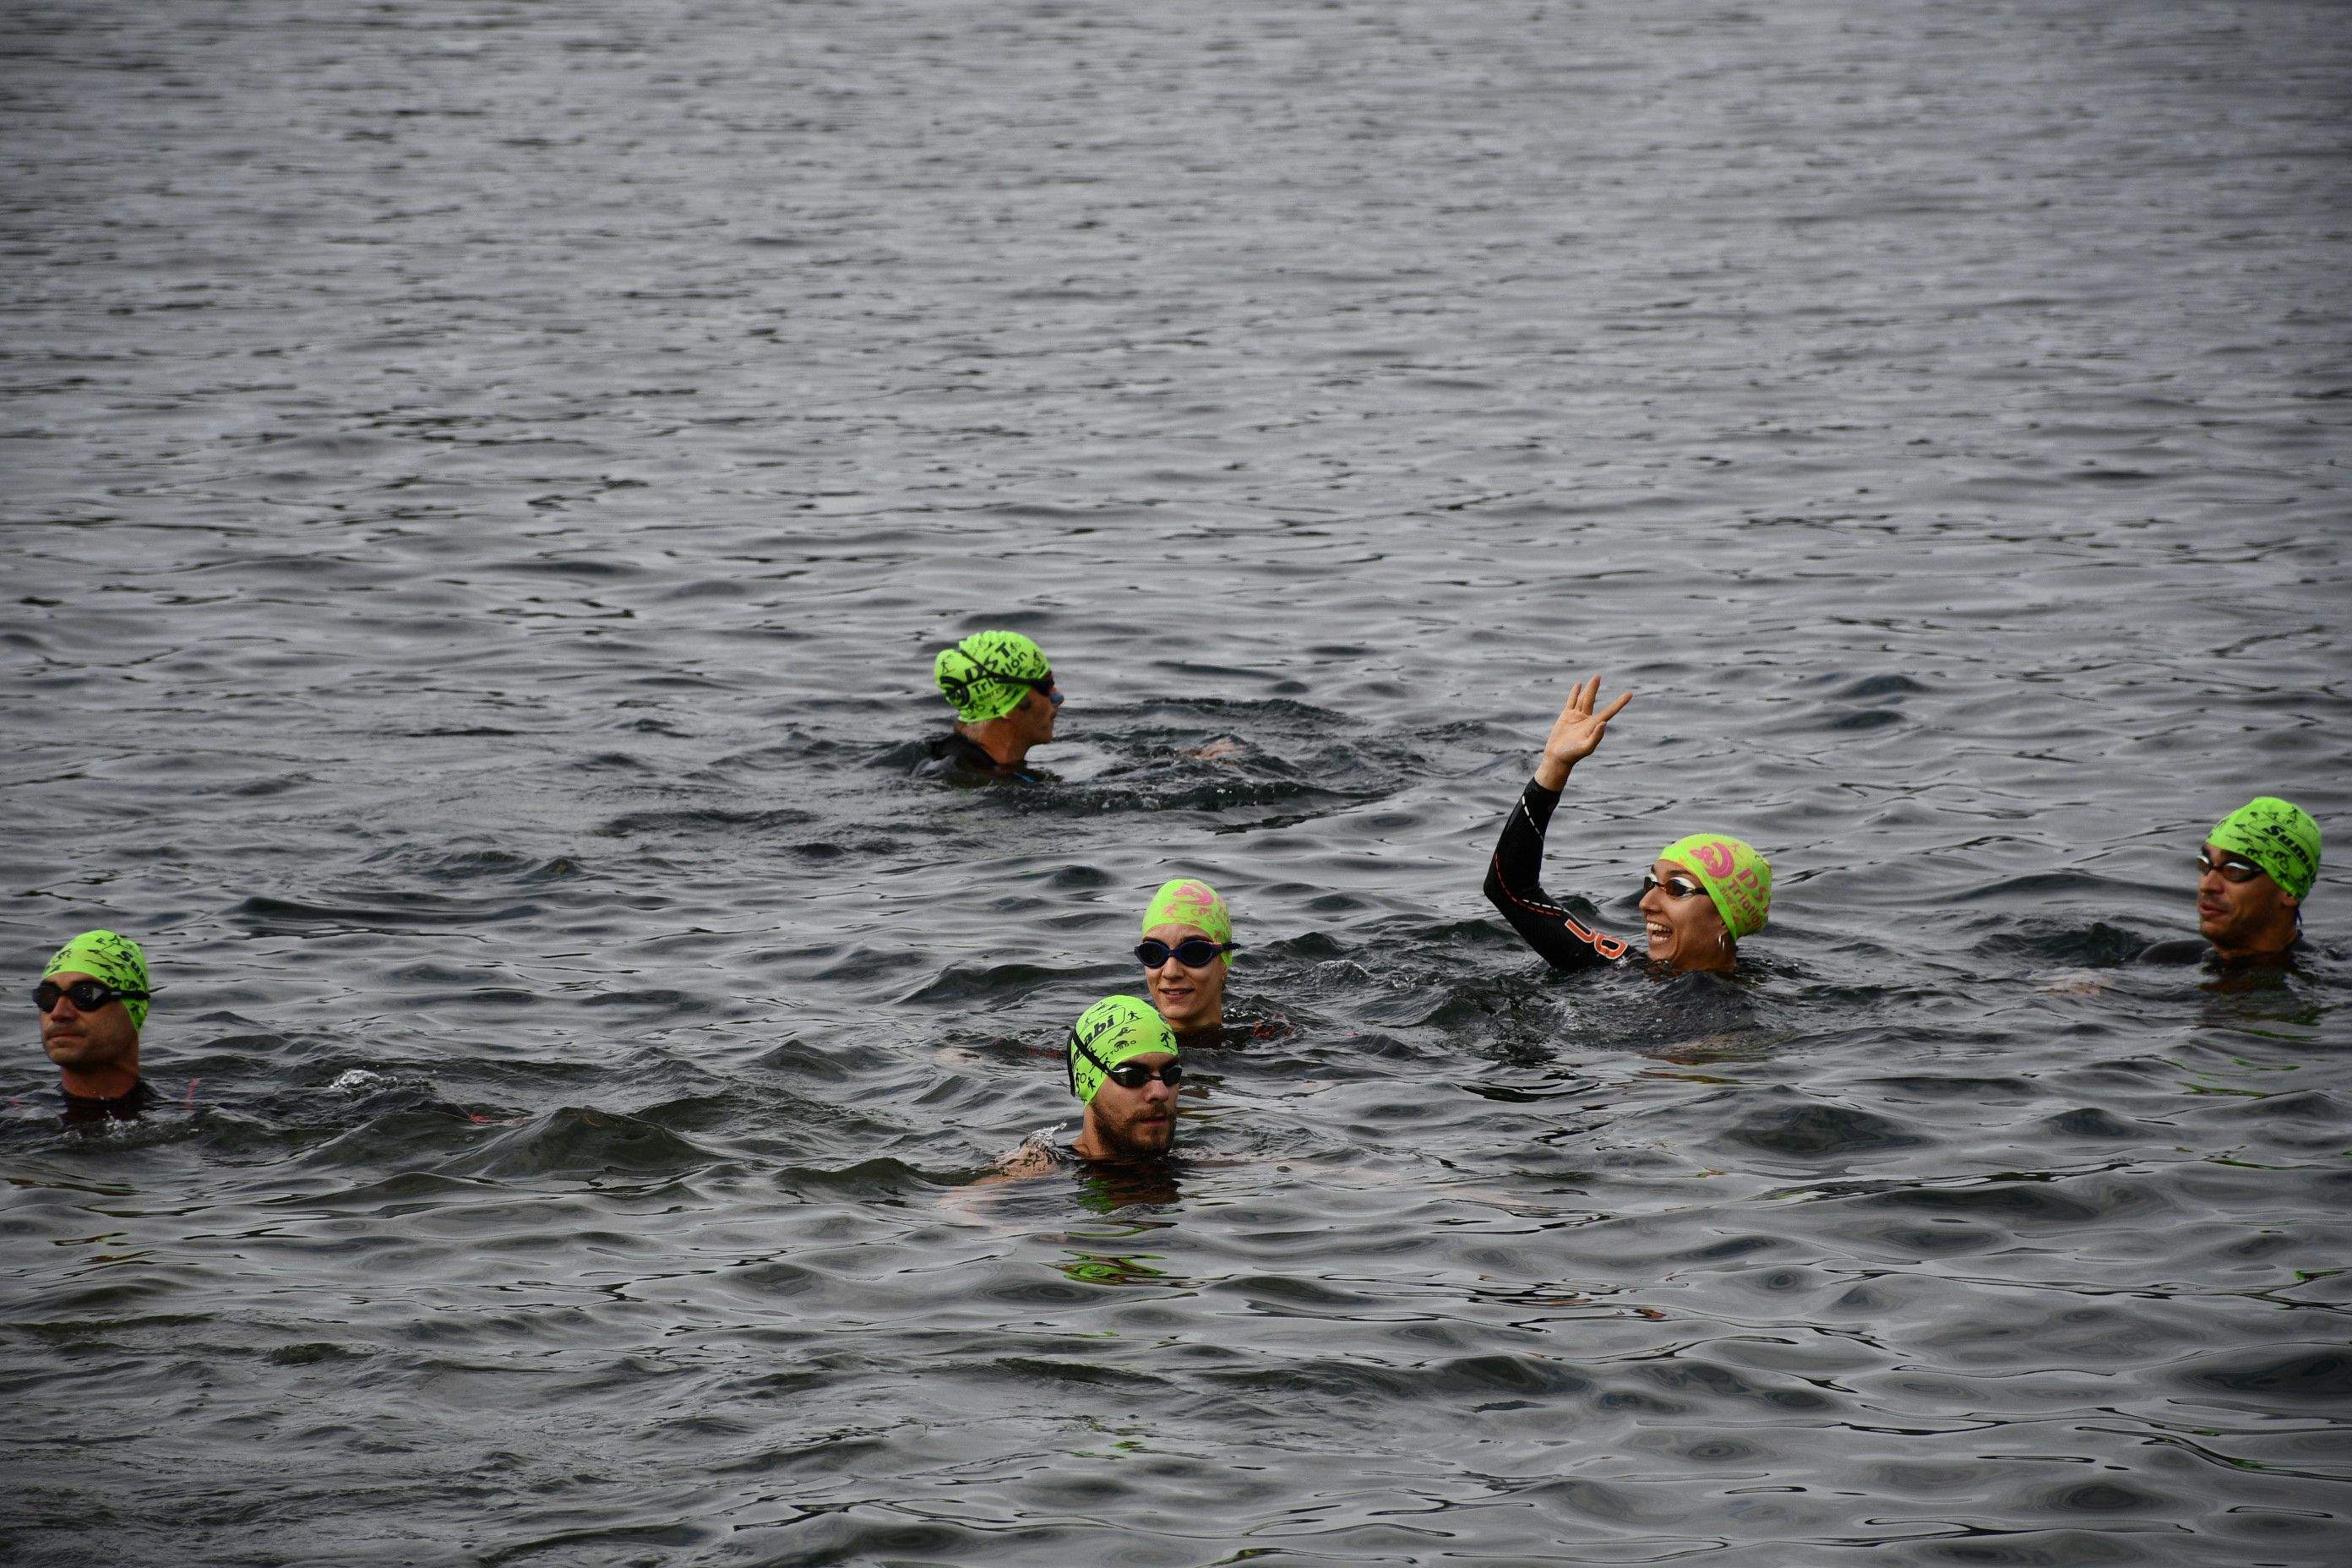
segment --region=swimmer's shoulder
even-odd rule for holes
[[[1255,1043],[1286,1038],[1296,1032],[1289,1019],[1271,1015],[1258,1017],[1231,1020],[1215,1027],[1177,1035],[1180,1050],[1245,1050]]]
[[[1020,1145],[1001,1158],[972,1183],[976,1185],[987,1185],[1030,1179],[1084,1163],[1073,1144],[1063,1140],[1059,1127],[1046,1127],[1030,1134]]]

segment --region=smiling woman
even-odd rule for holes
[[[1627,941],[1587,928],[1546,892],[1538,880],[1546,831],[1573,765],[1597,749],[1609,723],[1632,700],[1622,693],[1605,711],[1593,711],[1601,678],[1595,676],[1575,687],[1552,728],[1535,774],[1507,818],[1491,861],[1483,891],[1531,947],[1557,968],[1576,969],[1617,961],[1632,951]],[[1741,839],[1717,834],[1695,834],[1666,846],[1643,879],[1641,901],[1648,960],[1672,970],[1728,971],[1735,965],[1738,940],[1763,928],[1769,917],[1772,875],[1766,858]]]
[[[1147,906],[1136,954],[1145,970],[1148,991],[1161,1017],[1179,1037],[1211,1035],[1222,1029],[1224,1020],[1224,1000],[1231,952],[1240,945],[1232,940],[1232,920],[1224,899],[1206,883],[1195,879],[1177,879],[1163,884]]]

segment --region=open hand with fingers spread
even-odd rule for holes
[[[1631,942],[1595,930],[1543,889],[1539,876],[1549,828],[1572,767],[1597,749],[1610,723],[1632,700],[1628,692],[1596,711],[1601,678],[1596,675],[1576,684],[1549,731],[1534,776],[1507,816],[1490,860],[1483,891],[1519,935],[1555,969],[1578,970],[1614,963],[1633,953]],[[1744,841],[1717,831],[1687,835],[1658,851],[1643,880],[1639,902],[1649,964],[1661,971],[1731,971],[1737,964],[1737,942],[1767,925],[1772,873],[1768,860]]]
[[[1593,711],[1601,679],[1596,674],[1574,687],[1547,738],[1543,757],[1535,773],[1535,781],[1545,789],[1560,790],[1574,764],[1591,753],[1603,739],[1607,724],[1631,701],[1631,692],[1622,694],[1601,712]]]

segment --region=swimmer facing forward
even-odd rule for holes
[[[45,1053],[58,1068],[68,1122],[136,1119],[155,1097],[140,1074],[140,1037],[148,1015],[152,992],[144,952],[136,942],[108,930],[90,930],[73,938],[52,957],[34,992]]]
[[[1631,693],[1621,694],[1605,711],[1593,711],[1601,679],[1597,675],[1575,687],[1550,731],[1535,774],[1507,819],[1486,877],[1484,894],[1535,951],[1558,969],[1581,969],[1620,960],[1631,951],[1627,941],[1588,929],[1543,890],[1539,879],[1547,828],[1573,766],[1598,748],[1609,722],[1630,703]],[[1703,832],[1684,837],[1663,849],[1644,878],[1641,900],[1649,961],[1673,971],[1732,971],[1738,940],[1763,929],[1769,916],[1772,875],[1766,858],[1741,839]]]
[[[1222,1035],[1230,953],[1241,945],[1233,940],[1233,921],[1224,899],[1204,881],[1188,878],[1166,881],[1151,899],[1143,916],[1136,956],[1144,968],[1147,989],[1160,1016],[1178,1037],[1210,1044]]]
[[[1069,1090],[1084,1106],[1080,1132],[1073,1143],[1060,1144],[1047,1133],[1034,1135],[981,1182],[984,1184],[1037,1175],[1070,1163],[1151,1165],[1165,1160],[1172,1151],[1179,1106],[1176,1089],[1183,1077],[1177,1037],[1152,1005],[1134,996],[1116,995],[1100,1000],[1080,1016],[1065,1038]]]

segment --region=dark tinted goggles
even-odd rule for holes
[[[61,996],[71,1002],[77,1012],[90,1013],[115,1000],[147,1000],[151,994],[144,991],[119,990],[98,980],[85,978],[62,987],[52,981],[42,981],[34,990],[33,996],[38,1011],[45,1014],[53,1010]]]
[[[1182,1070],[1180,1063],[1171,1059],[1156,1071],[1133,1061],[1124,1061],[1115,1066],[1107,1066],[1073,1027],[1068,1042],[1071,1054],[1067,1062],[1070,1088],[1076,1092],[1076,1059],[1081,1056],[1107,1079],[1125,1089],[1139,1089],[1156,1077],[1173,1090],[1181,1079]]]
[[[1220,956],[1241,944],[1231,942],[1218,944],[1202,937],[1186,938],[1172,947],[1159,940],[1145,940],[1137,946],[1134,953],[1146,969],[1160,969],[1172,957],[1186,968],[1204,969]]]
[[[1663,889],[1671,898],[1685,899],[1706,892],[1704,885],[1692,879],[1678,875],[1671,876],[1662,881],[1654,875],[1645,873],[1641,885],[1641,893],[1643,897],[1654,889]]]
[[[2264,874],[2259,867],[2233,856],[2225,856],[2216,861],[2201,851],[2196,856],[2200,877],[2209,872],[2218,873],[2228,882],[2242,884]]]
[[[1174,1089],[1183,1078],[1183,1070],[1181,1062],[1171,1060],[1154,1069],[1133,1061],[1123,1061],[1108,1069],[1105,1075],[1109,1081],[1127,1090],[1137,1090],[1156,1079]]]

